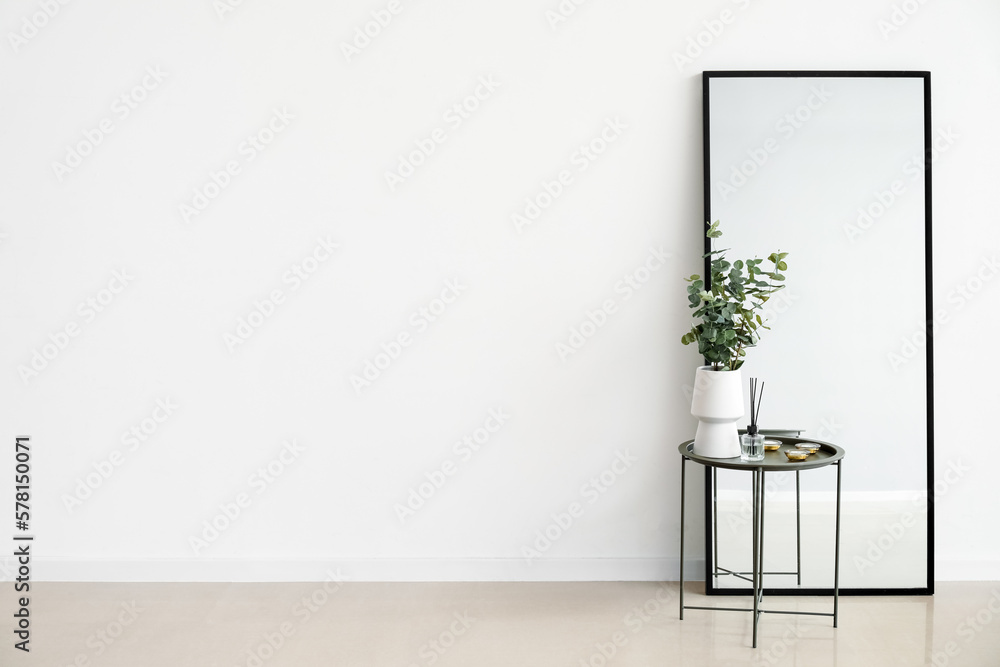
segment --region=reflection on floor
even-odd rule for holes
[[[762,616],[759,649],[751,649],[751,614],[687,610],[684,622],[678,619],[676,583],[610,582],[606,583],[432,583],[114,584],[32,583],[30,656],[13,649],[12,616],[5,612],[0,623],[0,664],[56,667],[171,666],[387,666],[581,666],[602,667],[702,665],[912,666],[921,665],[995,667],[1000,664],[1000,583],[939,583],[934,597],[841,597],[840,628],[834,629],[827,618],[771,614]],[[769,609],[827,610],[829,598],[772,598],[764,601]],[[687,604],[742,606],[747,597],[703,597],[700,584],[686,587]]]

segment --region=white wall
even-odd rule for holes
[[[894,3],[674,2],[591,0],[553,28],[546,15],[558,2],[400,2],[390,23],[349,63],[340,46],[388,3],[245,2],[220,18],[211,0],[168,3],[70,2],[46,19],[37,0],[16,0],[2,6],[0,173],[5,208],[0,223],[0,382],[2,439],[30,433],[34,442],[32,528],[38,536],[35,576],[53,579],[318,579],[331,565],[358,579],[668,578],[676,575],[679,497],[677,444],[694,431],[683,389],[699,359],[677,341],[689,324],[681,277],[700,270],[701,169],[700,72],[706,69],[917,69],[933,71],[934,126],[958,136],[935,165],[935,298],[952,316],[936,339],[937,467],[963,470],[939,500],[937,554],[942,578],[1000,578],[1000,538],[979,520],[997,506],[990,471],[965,454],[970,443],[993,441],[988,415],[999,394],[988,374],[998,281],[986,281],[970,301],[955,295],[1000,247],[995,205],[1000,7],[989,0],[923,4],[892,34],[879,31]],[[406,181],[391,190],[383,174],[436,130],[443,140]],[[404,523],[393,507],[450,460],[455,473]],[[230,351],[224,336],[276,289],[283,300],[245,342]],[[571,526],[530,565],[521,550],[576,501],[581,509]],[[532,224],[518,230],[510,218],[565,169],[563,190]],[[556,348],[607,300],[615,310],[581,349],[563,360]],[[217,539],[195,550],[188,539],[243,493],[246,506]],[[402,334],[409,343],[360,395],[350,379]],[[238,170],[202,212],[185,221],[180,209],[231,161]],[[61,181],[52,166],[105,120],[110,131]],[[114,472],[78,505],[65,502],[87,475],[110,464]],[[468,460],[452,444],[486,425],[497,431]],[[461,291],[426,328],[419,313],[457,281]],[[326,260],[300,285],[286,272],[315,253]],[[122,441],[122,434],[155,415],[164,420],[144,441]],[[692,488],[691,558],[701,553],[697,483]],[[460,125],[446,110],[478,91],[483,99]],[[12,446],[3,447],[0,497],[12,497]],[[576,152],[604,131],[613,141],[591,162]],[[254,476],[295,440],[273,483]],[[651,278],[637,291],[618,284],[649,260]],[[145,78],[148,89],[127,115],[120,100]],[[242,142],[271,125],[274,140],[258,152]],[[51,357],[36,376],[23,372],[36,350]],[[698,37],[708,44],[686,64],[675,60]],[[617,464],[604,493],[588,481]],[[69,328],[65,349],[42,348]],[[155,407],[166,398],[177,406],[169,416]],[[501,426],[487,419],[497,409],[509,415]],[[102,313],[79,303],[104,298]]]

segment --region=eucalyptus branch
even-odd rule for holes
[[[782,272],[788,268],[784,260],[788,253],[772,252],[766,260],[774,265],[773,271],[762,271],[759,266],[764,260],[757,258],[729,263],[725,258],[725,250],[712,250],[703,256],[711,259],[708,285],[697,275],[686,278],[689,304],[694,311],[692,315],[701,321],[682,337],[682,344],[698,343],[699,352],[716,368],[724,364],[732,370],[737,370],[743,363],[746,348],[754,347],[760,340],[759,328],[768,329],[758,312],[774,293],[784,288],[783,284],[774,284],[785,280]],[[706,233],[709,238],[715,239],[722,236],[717,221],[710,225]],[[767,283],[760,279],[766,275]]]

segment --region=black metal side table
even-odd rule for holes
[[[759,617],[763,613],[822,616],[833,617],[833,627],[837,627],[839,595],[839,574],[841,503],[841,464],[845,454],[844,449],[836,445],[807,438],[782,436],[768,436],[782,442],[779,451],[766,451],[764,461],[743,463],[739,457],[722,459],[703,457],[692,452],[693,439],[682,444],[677,448],[682,457],[681,474],[680,597],[680,619],[684,620],[684,609],[749,612],[753,613],[753,648],[757,647]],[[764,492],[767,472],[780,472],[801,471],[822,468],[830,465],[837,466],[836,519],[833,613],[826,613],[763,609],[763,578]],[[713,468],[722,468],[752,472],[752,523],[753,529],[752,566],[753,608],[743,608],[689,606],[684,604],[684,540],[685,518],[686,464],[688,460]],[[788,460],[785,454],[786,450],[795,448],[795,443],[808,442],[818,444],[820,449],[805,460],[796,462]]]

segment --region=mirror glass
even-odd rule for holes
[[[929,135],[929,74],[920,72],[796,73],[705,72],[705,217],[719,223],[724,236],[713,243],[731,261],[788,252],[787,287],[769,301],[761,343],[749,351],[742,371],[745,386],[752,376],[764,383],[759,425],[766,429],[801,429],[804,436],[844,446],[840,584],[843,591],[930,593],[932,516],[928,509],[931,461],[929,294],[929,169],[925,169],[925,144]],[[799,473],[800,505],[796,514],[796,474],[772,473],[767,476],[764,566],[765,575],[767,589],[833,589],[835,467]],[[751,570],[750,474],[723,470],[717,476],[717,520],[709,535],[708,562],[736,572]],[[707,576],[709,593],[750,587],[736,575]]]

